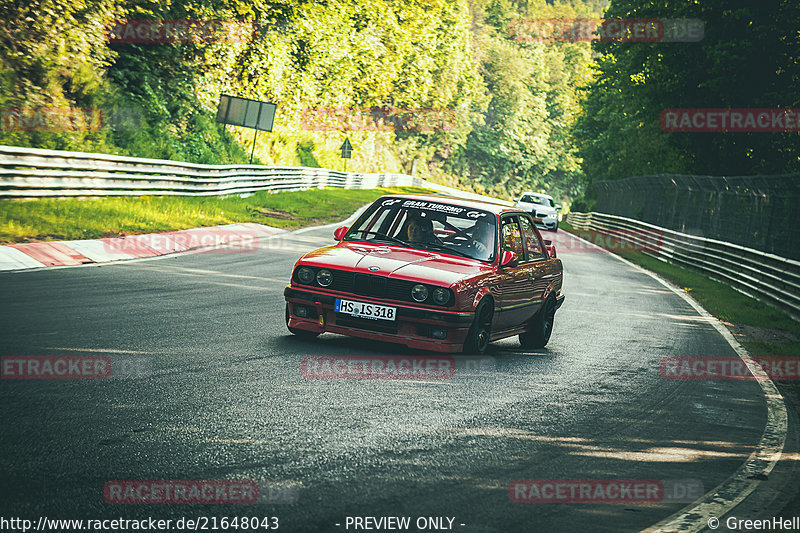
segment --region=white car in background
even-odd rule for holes
[[[561,204],[556,204],[550,195],[530,192],[526,192],[521,195],[514,207],[530,212],[535,223],[542,228],[557,231],[558,229],[558,212],[561,208]]]

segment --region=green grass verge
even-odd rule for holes
[[[64,198],[60,199],[0,200],[0,243],[4,244],[51,240],[73,240],[158,232],[234,223],[254,222],[282,228],[293,229],[305,226],[329,223],[344,219],[361,206],[371,202],[384,194],[433,192],[419,187],[394,187],[373,189],[315,189],[304,191],[270,193],[262,190],[244,199],[238,196],[220,197],[189,197],[175,196],[153,197],[114,197],[91,199]]]
[[[641,253],[630,252],[619,255],[632,262],[655,273],[686,291],[706,309],[710,314],[743,330],[745,336],[739,339],[754,356],[800,356],[800,324],[783,311],[775,308],[739,292],[724,283],[709,278],[701,272],[664,262]],[[559,228],[578,235],[587,230],[578,230],[565,222],[561,222]]]

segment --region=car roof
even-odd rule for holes
[[[524,212],[517,208],[500,203],[486,201],[467,199],[444,194],[391,194],[380,197],[383,198],[401,198],[414,200],[442,202],[469,208],[485,210],[494,214],[501,214],[507,212]]]

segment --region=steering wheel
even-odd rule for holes
[[[487,246],[483,243],[479,241],[472,241],[469,245],[470,249],[474,250],[482,255],[486,254],[488,251],[488,246]]]

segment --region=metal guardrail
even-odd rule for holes
[[[384,173],[351,173],[319,168],[297,167],[270,167],[258,165],[208,165],[103,154],[48,150],[7,146],[0,146],[0,198],[173,195],[209,196],[251,193],[262,190],[275,191],[288,191],[330,187],[365,189],[398,186],[419,186],[467,198],[487,200],[487,197],[429,182],[419,178],[402,174]],[[493,202],[510,203],[490,198]]]
[[[0,146],[0,197],[99,196],[140,195],[223,195],[247,193],[263,190],[298,190],[323,187],[368,188],[388,186],[423,186],[423,180],[400,174],[369,174],[347,173],[327,169],[300,167],[268,167],[257,165],[207,165],[91,153],[56,151],[27,148]]]
[[[701,234],[709,238],[736,244],[800,261],[800,225],[795,223],[796,208],[800,201],[800,173],[793,174],[738,176],[706,176],[666,174],[634,177],[592,183],[597,196],[595,209],[600,212],[631,218],[676,231],[692,234]]]
[[[690,267],[731,286],[743,293],[787,311],[795,317],[800,316],[800,262],[739,245],[678,232],[625,217],[592,212],[588,213],[570,213],[566,220],[575,228],[592,230],[619,240],[620,244],[629,246],[649,256],[668,262]]]

